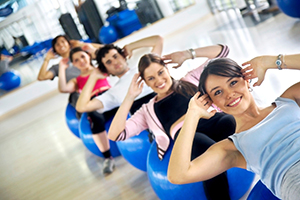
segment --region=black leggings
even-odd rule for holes
[[[226,138],[234,133],[236,124],[234,118],[230,115],[223,113],[216,113],[215,116],[208,120],[200,119],[197,129],[197,131],[194,138],[192,147],[191,160],[195,159],[203,153],[212,145],[217,142]],[[206,196],[208,200],[221,200],[219,199],[225,200],[230,199],[229,192],[229,187],[227,179],[227,173],[225,172],[209,180],[203,181],[203,185]],[[174,141],[176,141],[179,131],[175,135]]]
[[[88,117],[88,120],[90,121],[91,131],[92,129],[92,134],[97,134],[101,132],[105,131],[105,123],[109,120],[114,116],[118,109],[118,107],[114,109],[103,113],[100,113],[96,111],[90,112],[87,113]]]
[[[93,134],[97,134],[104,131],[105,129],[105,122],[109,120],[114,116],[118,109],[118,107],[109,111],[102,113],[95,111],[87,113],[88,114],[88,118],[90,122],[91,128]],[[142,106],[142,104],[147,103],[148,103],[149,100],[155,96],[155,93],[152,93],[138,100],[134,101],[134,102],[131,109],[130,110],[131,114],[132,114]],[[93,96],[91,99],[95,98],[97,96]]]

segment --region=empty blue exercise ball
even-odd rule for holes
[[[90,123],[87,117],[87,113],[83,113],[80,120],[79,125],[79,129],[80,137],[82,140],[85,146],[94,154],[100,157],[104,157],[95,143],[93,138],[92,136],[92,132],[90,127]],[[120,156],[121,155],[119,150],[116,144],[116,142],[109,140],[110,148],[111,155],[114,157]],[[112,121],[112,119],[105,123],[105,128],[107,132]]]
[[[282,12],[291,17],[298,18],[300,18],[300,0],[277,0],[278,7],[279,7]]]
[[[109,25],[108,26],[104,26],[100,29],[99,34],[99,38],[101,42],[105,44],[109,44],[115,42],[118,38],[118,34],[116,30],[113,26]]]
[[[148,152],[150,148],[150,143],[148,137],[149,132],[145,130],[140,133],[140,134],[130,138],[124,141],[120,141],[116,143],[123,157],[132,165],[138,169],[146,172],[147,170],[147,158]]]
[[[4,73],[0,76],[0,89],[2,89],[6,91],[9,91],[16,88],[20,86],[21,82],[21,79],[18,73],[14,71],[8,71]]]
[[[279,200],[279,198],[278,198],[274,195],[273,194],[261,181],[258,181],[251,191],[249,195],[248,196],[247,200]]]
[[[76,116],[76,109],[70,104],[68,104],[66,110],[65,114],[66,118],[66,122],[68,126],[68,127],[73,134],[79,138],[80,138],[79,129],[79,121]]]
[[[148,154],[147,163],[147,172],[150,183],[153,189],[157,195],[161,200],[180,200],[184,199],[195,200],[205,200],[207,199],[205,195],[202,182],[198,182],[194,183],[178,185],[170,183],[167,178],[167,171],[170,157],[173,146],[173,142],[172,140],[170,146],[168,149],[163,160],[161,162],[157,155],[156,141],[152,143]],[[227,175],[228,179],[230,196],[232,200],[239,200],[249,189],[254,178],[254,174],[246,170],[238,168],[232,168],[227,171]],[[219,190],[216,188],[216,192]]]

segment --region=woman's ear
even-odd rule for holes
[[[253,87],[252,89],[250,82],[251,84],[251,80],[245,80],[247,83],[246,82],[248,90],[251,92],[253,91]]]

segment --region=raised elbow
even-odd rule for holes
[[[41,75],[38,75],[37,80],[39,81],[43,81],[47,79],[43,76]]]
[[[59,92],[62,93],[71,93],[69,91],[62,88],[58,88]]]
[[[164,40],[162,36],[158,35],[156,37],[158,42],[161,44],[163,44]]]

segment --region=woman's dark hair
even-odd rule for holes
[[[98,49],[95,54],[96,54],[96,59],[98,66],[98,67],[102,72],[107,73],[108,73],[108,72],[103,62],[102,63],[102,58],[104,58],[107,53],[112,49],[116,49],[118,53],[122,55],[125,59],[126,57],[124,51],[119,47],[112,44],[106,44],[106,45]]]
[[[80,47],[76,47],[72,49],[71,50],[69,54],[69,58],[72,63],[73,61],[73,57],[74,53],[80,52],[84,52],[89,55],[90,59],[90,65],[94,66],[93,65],[92,62],[92,58],[90,54],[86,51],[84,50]]]
[[[197,91],[197,87],[191,83],[186,81],[180,80],[175,80],[175,79],[171,77],[172,79],[172,85],[170,89],[171,90],[175,92],[184,96],[193,96]],[[145,69],[149,67],[151,63],[156,63],[162,66],[166,67],[165,63],[164,62],[161,58],[160,56],[153,54],[149,53],[151,54],[146,54],[143,56],[141,58],[138,65],[138,68],[141,78],[144,79],[144,73]]]
[[[55,44],[57,43],[58,38],[63,37],[69,44],[71,47],[70,38],[69,40],[68,36],[64,35],[59,35],[57,36],[52,40],[51,45],[52,43],[52,48],[54,53],[58,53],[57,52],[55,48]]]
[[[198,84],[198,89],[201,93],[202,94],[206,94],[207,92],[205,86],[206,81],[209,75],[215,75],[225,77],[243,77],[243,73],[241,71],[242,68],[234,61],[228,58],[218,58],[211,60],[204,69],[200,77],[199,86]]]

